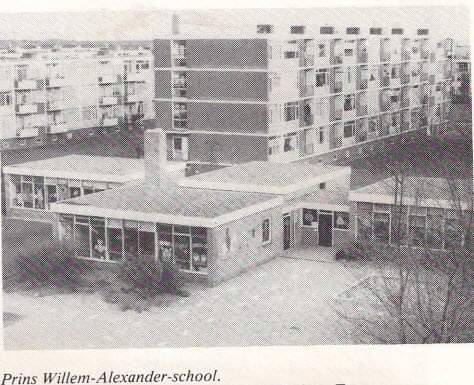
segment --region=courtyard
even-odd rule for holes
[[[98,294],[57,294],[38,297],[34,292],[16,292],[4,294],[4,312],[8,313],[8,321],[4,330],[4,345],[7,350],[42,349],[132,348],[159,347],[239,346],[341,344],[354,343],[350,332],[341,325],[333,309],[335,295],[345,290],[372,273],[371,267],[353,263],[328,262],[294,258],[279,257],[248,272],[212,288],[189,284],[190,297],[184,298],[165,296],[162,305],[141,313],[120,310],[104,301]]]

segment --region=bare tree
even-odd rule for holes
[[[444,179],[421,179],[407,176],[406,165],[398,161],[391,163],[391,172],[393,176],[387,189],[393,194],[393,203],[390,208],[390,242],[373,246],[373,239],[362,240],[358,247],[368,254],[374,267],[369,276],[341,295],[336,310],[346,328],[351,328],[359,341],[385,343],[442,343],[474,341],[474,295],[473,216],[473,180],[458,180],[448,168],[444,169]],[[427,196],[439,195],[444,202],[449,201],[448,209],[427,208],[423,203]],[[426,214],[423,226],[417,228],[416,217],[408,216],[408,205],[411,214],[423,209]],[[375,224],[371,223],[372,232]]]

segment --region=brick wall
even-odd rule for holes
[[[162,39],[157,39],[153,41],[153,47],[154,65],[157,67],[162,67],[169,68],[171,65],[171,49],[170,40]]]
[[[155,127],[167,130],[173,129],[172,128],[171,102],[159,101],[155,101],[155,116],[156,118]]]
[[[209,253],[211,257],[209,265],[209,280],[212,285],[228,279],[257,265],[272,259],[277,256],[281,255],[283,251],[283,239],[281,207],[277,207],[218,227],[209,231],[208,239]],[[272,230],[272,242],[266,245],[262,245],[262,221],[269,217],[271,218]],[[226,252],[226,229],[229,229],[229,233],[231,241],[231,246],[230,251]]]
[[[188,67],[195,68],[267,68],[268,62],[268,54],[267,41],[263,39],[201,39],[195,40],[191,39],[186,41],[186,58]]]
[[[189,137],[189,158],[190,162],[198,162],[220,163],[227,164],[242,163],[254,160],[267,160],[267,137],[210,134],[192,133]]]
[[[229,72],[221,71],[217,72],[213,71],[187,71],[188,98],[193,99],[198,99],[241,100],[264,101],[268,99],[267,73],[258,72]]]
[[[227,103],[203,103],[187,102],[188,116],[188,128],[191,130],[198,130],[228,132],[261,133],[268,133],[267,110],[267,105]]]
[[[157,70],[155,73],[155,98],[171,98],[171,71],[166,71]]]

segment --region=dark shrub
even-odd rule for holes
[[[25,285],[30,288],[41,287],[60,288],[74,291],[84,286],[84,279],[83,275],[87,269],[84,261],[74,258],[72,251],[59,243],[48,241],[40,244],[34,252],[20,254],[15,264],[12,280],[18,284]]]
[[[368,245],[358,242],[351,242],[350,244],[345,246],[337,251],[335,257],[336,260],[354,260],[371,259],[373,252],[372,248]]]
[[[179,270],[174,262],[163,263],[159,260],[156,261],[151,258],[142,258],[134,256],[130,256],[120,267],[117,279],[104,293],[104,298],[106,302],[116,304],[122,311],[131,310],[142,312],[159,303],[157,297],[161,294],[167,293],[180,296],[189,296],[189,293],[183,290],[184,283],[179,273]]]

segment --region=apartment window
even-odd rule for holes
[[[372,241],[372,231],[373,227],[372,224],[373,206],[371,203],[357,202],[357,238],[362,241]]]
[[[392,206],[391,211],[391,243],[397,245],[397,244],[404,245],[407,243],[407,215],[408,211],[406,206]]]
[[[428,247],[434,249],[442,249],[443,245],[443,225],[444,213],[443,209],[435,208],[428,208],[427,211],[426,223],[427,227],[426,240]]]
[[[413,208],[410,210],[409,221],[409,232],[412,246],[419,246],[421,247],[425,245],[426,222],[426,218],[425,209],[417,209]]]
[[[322,70],[318,70],[315,75],[316,77],[315,79],[316,87],[322,87],[327,85],[328,83],[328,69],[320,69]]]
[[[403,29],[401,28],[393,28],[391,31],[392,34],[395,35],[399,35],[403,34]]]
[[[344,138],[350,138],[354,136],[355,132],[355,122],[353,121],[349,122],[344,123]]]
[[[7,106],[12,104],[12,95],[9,93],[0,93],[0,106]]]
[[[352,57],[354,53],[354,50],[350,48],[346,48],[344,51],[345,58],[346,57]]]
[[[417,32],[418,35],[428,35],[429,33],[429,29],[418,29]]]
[[[324,127],[320,127],[319,134],[319,142],[320,144],[324,144],[326,139],[325,140],[326,134],[326,129]]]
[[[177,128],[186,128],[187,126],[187,104],[185,103],[174,103],[173,106],[173,119],[174,127]]]
[[[318,46],[318,57],[322,58],[325,57],[326,57],[326,44],[322,43],[319,43]]]
[[[351,111],[355,109],[355,94],[348,94],[350,95],[345,95],[344,102],[344,111]]]
[[[268,149],[268,154],[270,155],[274,155],[280,152],[279,144],[280,144],[279,138],[275,137],[271,137],[269,140]]]
[[[295,26],[291,26],[290,29],[290,33],[293,34],[304,34],[305,32],[305,26],[297,25]]]
[[[328,26],[324,26],[320,27],[320,34],[334,34],[334,27]]]
[[[319,184],[319,189],[321,190],[325,190],[326,188],[326,182],[322,182],[320,183]]]
[[[346,33],[349,34],[353,35],[355,34],[359,34],[360,32],[360,28],[358,27],[350,27],[346,28]]]
[[[257,25],[257,33],[260,34],[268,34],[273,33],[273,25],[267,24],[260,24],[262,25]]]
[[[373,35],[381,35],[382,33],[382,28],[375,28],[373,27],[369,29],[369,33]]]
[[[296,148],[297,142],[297,138],[296,133],[293,133],[285,135],[284,140],[284,149],[283,147],[284,152],[290,152],[295,150]]]
[[[75,216],[74,227],[74,236],[75,256],[83,258],[91,258],[91,249],[90,232],[90,228],[89,217]]]
[[[267,218],[262,221],[262,243],[263,245],[268,244],[271,242],[271,222],[270,218]]]
[[[391,69],[391,77],[392,79],[396,79],[400,77],[400,66],[396,65],[393,65]]]
[[[284,113],[285,121],[293,121],[298,119],[298,102],[288,102],[284,104]]]

